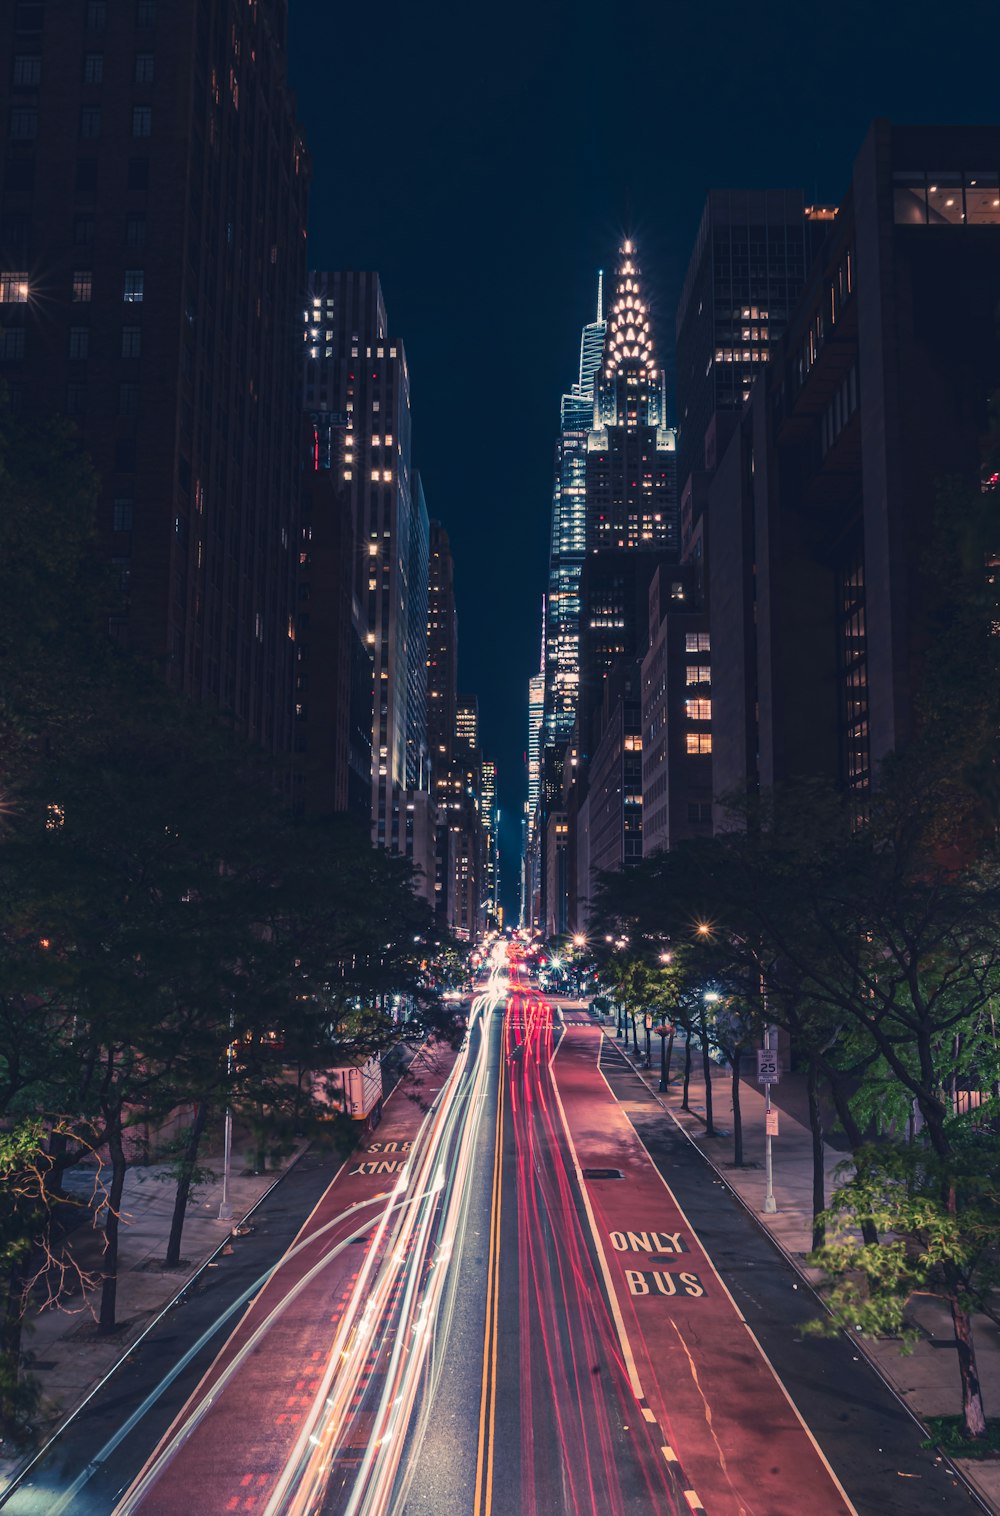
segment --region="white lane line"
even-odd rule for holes
[[[644,1397],[613,1281],[597,1226],[576,1150],[552,1066],[565,1037],[562,1037],[549,1061],[551,1081],[580,1191],[582,1196],[604,1281],[631,1388],[637,1400],[641,1401]]]
[[[741,1323],[760,1355],[844,1502],[847,1510],[853,1516],[860,1515],[763,1347],[744,1316],[686,1215],[678,1199],[653,1159],[634,1124],[629,1121],[636,1139],[646,1156],[654,1172],[666,1190],[685,1225],[696,1239],[707,1262],[721,1289],[729,1300]],[[601,1066],[599,1051],[597,1066],[613,1099],[617,1098]],[[673,1112],[668,1109],[667,1113],[681,1134],[691,1140]],[[605,1039],[602,1031],[602,1046]]]

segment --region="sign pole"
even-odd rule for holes
[[[764,1207],[765,1214],[775,1214],[777,1209],[773,1188],[772,1129],[771,1079],[765,1085],[765,1154],[766,1188]],[[768,1052],[772,1051],[773,1026],[768,1025],[765,1031],[765,1047]]]

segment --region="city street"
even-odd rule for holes
[[[814,1516],[972,1509],[972,1504],[919,1442],[919,1431],[848,1343],[800,1337],[810,1300],[789,1290],[786,1266],[723,1191],[707,1182],[706,1164],[679,1133],[666,1130],[657,1104],[582,1008],[554,1006],[498,954],[490,983],[472,1001],[470,1034],[462,1050],[423,1053],[414,1079],[388,1104],[382,1124],[322,1194],[281,1265],[258,1291],[216,1359],[202,1368],[170,1422],[135,1416],[136,1390],[104,1397],[102,1432],[116,1416],[122,1425],[101,1450],[69,1435],[5,1506],[13,1515],[216,1513],[467,1513],[478,1516],[708,1511],[709,1516],[793,1516],[807,1498]]]

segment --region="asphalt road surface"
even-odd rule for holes
[[[802,1336],[816,1299],[585,1013],[556,1010],[515,971],[508,986],[501,962],[473,1004],[465,1047],[428,1051],[407,1093],[394,1095],[382,1125],[348,1165],[308,1153],[255,1213],[255,1231],[201,1278],[78,1415],[2,1506],[12,1516],[222,1516],[572,1516],[707,1512],[709,1516],[917,1516],[981,1509],[943,1464],[919,1447],[922,1433],[849,1340]],[[139,1409],[185,1353],[191,1361],[139,1416]],[[192,1353],[202,1334],[233,1306],[226,1328]]]

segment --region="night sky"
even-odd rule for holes
[[[541,605],[547,562],[553,448],[561,393],[575,377],[581,325],[592,316],[598,267],[610,268],[624,228],[636,236],[661,354],[672,376],[673,314],[708,188],[801,186],[810,200],[836,203],[847,186],[853,157],[874,115],[902,122],[985,122],[996,119],[1000,21],[993,3],[908,4],[845,0],[819,7],[786,3],[610,3],[506,0],[492,5],[290,0],[290,74],[313,163],[309,263],[312,268],[376,269],[381,275],[391,330],[405,342],[411,377],[414,461],[423,476],[430,513],[448,528],[456,562],[461,688],[479,694],[484,750],[499,766],[505,905],[515,906],[520,813],[525,792],[526,683],[538,666]]]

